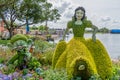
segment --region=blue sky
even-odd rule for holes
[[[86,14],[89,20],[91,20],[94,25],[98,26],[98,28],[106,27],[110,29],[114,29],[119,28],[120,30],[120,0],[47,0],[53,4],[53,7],[57,8],[62,16],[61,15],[61,20],[57,21],[56,23],[50,22],[48,24],[49,27],[60,28],[66,28],[66,25],[69,20],[71,20],[72,15],[73,17],[74,11],[78,6],[83,6],[85,8],[86,12]]]

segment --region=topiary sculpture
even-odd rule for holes
[[[68,22],[66,32],[64,33],[66,34],[69,29],[72,28],[73,30],[74,37],[67,43],[64,41],[65,37],[65,35],[63,36],[63,41],[61,41],[59,42],[53,55],[52,65],[53,69],[62,69],[62,68],[66,70],[70,80],[72,78],[77,78],[77,77],[81,79],[82,80],[89,80],[90,77],[94,75],[100,75],[100,78],[103,80],[109,79],[111,78],[112,70],[112,66],[110,58],[105,48],[102,43],[98,40],[96,40],[96,36],[95,35],[97,31],[97,27],[93,25],[92,24],[89,20],[88,21],[85,15],[85,11],[83,7],[79,7],[75,10],[75,14],[71,21]],[[93,30],[93,32],[92,39],[88,40],[85,40],[84,36],[85,28],[92,28]]]
[[[12,37],[10,42],[11,42],[12,45],[14,50],[17,52],[7,63],[8,65],[11,64],[15,64],[17,68],[21,70],[27,68],[33,69],[35,65],[36,66],[40,66],[40,63],[36,60],[34,60],[36,59],[32,57],[30,52],[29,51],[29,47],[32,43],[32,40],[28,39],[27,38],[26,36],[21,34],[18,34]],[[37,65],[32,64],[34,63],[37,63]]]

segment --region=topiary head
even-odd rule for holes
[[[20,50],[25,51],[26,51],[26,47],[27,49],[31,43],[32,45],[32,40],[28,39],[25,35],[21,34],[16,34],[18,35],[13,36],[10,41],[13,46],[13,50],[14,49],[18,51],[22,51]]]

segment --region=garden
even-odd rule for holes
[[[92,24],[92,21],[87,19],[86,12],[86,10],[81,6],[75,9],[74,15],[70,15],[68,16],[73,8],[67,7],[65,8],[64,9],[65,14],[60,12],[59,11],[51,2],[53,1],[51,0],[10,0],[12,1],[6,0],[0,0],[0,76],[0,80],[120,80],[120,56],[116,59],[112,59],[110,58],[106,49],[102,43],[97,37],[96,39],[96,34],[99,29],[96,25]],[[56,32],[54,33],[58,35],[57,36],[61,35],[62,39],[57,43],[55,43],[49,32],[48,22],[53,21],[53,22],[57,22],[61,18],[59,17],[66,18],[67,18],[67,15],[71,21],[68,21],[67,26],[65,32],[61,31]],[[85,28],[91,28],[92,36],[92,38],[86,39],[84,38]],[[73,35],[74,37],[68,42],[65,41],[66,34],[68,33],[69,29],[72,29]],[[30,33],[29,26],[33,24],[33,33],[35,30],[35,33],[33,37]],[[38,24],[44,24],[44,26],[40,25],[39,26],[41,27],[36,27],[37,23]],[[105,33],[110,31],[106,31],[100,30],[99,32]],[[68,10],[70,9],[69,13],[65,12]],[[61,25],[61,28],[66,26]],[[60,6],[66,7],[64,5],[64,4]],[[37,28],[40,30],[39,31],[35,29]],[[57,26],[53,24],[53,26],[57,27]],[[107,21],[105,20],[102,21],[104,25],[103,21]],[[49,42],[49,41],[53,41],[54,42]],[[69,6],[71,5],[67,3]],[[26,27],[26,32],[25,30]]]
[[[69,78],[69,76],[66,70],[67,69],[54,69],[53,66],[52,60],[55,49],[57,44],[55,43],[50,43],[41,39],[40,37],[36,37],[25,35],[17,34],[10,39],[12,40],[0,40],[0,80],[76,80],[82,80],[80,76],[76,77],[76,75],[74,78],[74,76],[70,79]],[[111,78],[107,79],[108,80],[119,80],[120,78],[120,59],[119,56],[117,60],[112,60],[112,74]],[[94,74],[96,75],[91,75],[91,77],[89,77],[89,80],[102,80],[100,76],[101,75]],[[87,76],[82,75],[85,77]]]

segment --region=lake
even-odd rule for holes
[[[110,33],[106,34],[102,34],[98,33],[100,34],[96,34],[96,38],[100,40],[104,45],[108,52],[110,57],[113,59],[118,59],[116,58],[120,57],[120,34],[108,34]],[[74,36],[71,34],[69,35],[67,35],[66,40],[66,42],[70,41],[70,39]],[[85,38],[91,38],[92,34],[85,34],[85,36],[84,34]],[[60,39],[57,39],[55,42],[57,43]]]

